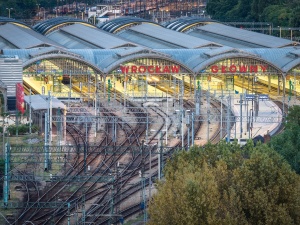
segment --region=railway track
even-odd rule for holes
[[[121,179],[117,179],[111,184],[104,184],[97,190],[102,190],[95,193],[95,190],[85,191],[84,196],[85,199],[88,200],[98,195],[99,201],[94,203],[100,207],[93,207],[92,211],[90,212],[87,209],[87,213],[92,213],[97,212],[101,215],[109,212],[110,208],[110,199],[105,198],[112,189],[111,188],[112,186],[119,187],[120,190],[125,187],[126,184],[135,177],[137,176],[137,171],[143,166],[145,170],[149,169],[149,163],[142,163],[142,155],[138,154],[124,171],[131,171],[131,172],[120,174]],[[68,218],[68,213],[76,208],[71,208],[67,211],[66,209],[62,209],[50,212],[52,216],[53,215],[62,216],[54,222],[58,224],[62,221]],[[121,195],[126,197],[120,197],[120,201],[115,201],[118,203],[126,200],[128,197],[137,192],[141,189],[138,184],[124,191]],[[134,132],[127,136],[126,143],[132,146],[133,143],[130,137],[134,137],[139,143],[139,135],[146,131],[143,127],[144,131]],[[82,201],[83,197],[82,195],[78,197],[73,199],[66,199],[63,201],[72,203],[72,205],[75,205]],[[165,118],[167,114],[164,114],[162,110],[157,108],[158,109],[154,109],[161,117]],[[117,160],[113,160],[106,168],[112,168],[119,158]],[[45,220],[45,219],[49,213],[47,215],[43,215],[36,219],[38,221]],[[156,159],[151,159],[153,166],[156,166],[158,162],[156,157]],[[156,135],[152,138],[154,138],[165,125],[166,124],[162,124]],[[146,155],[143,160],[149,161],[149,155]],[[40,224],[46,224],[52,221],[46,219],[47,220]],[[100,217],[94,217],[92,221],[98,221]],[[186,103],[190,107],[194,107],[190,103]],[[157,175],[155,172],[152,178],[154,179]],[[142,148],[142,146],[138,144],[138,148]],[[108,170],[107,170],[103,174],[107,174]],[[141,114],[141,112],[136,112],[134,113]],[[150,183],[146,182],[146,186]],[[124,128],[124,122],[122,122],[123,126]],[[91,220],[87,217],[89,222]],[[194,129],[197,131],[199,128]],[[117,158],[115,155],[113,158]],[[119,198],[116,195],[115,198]],[[170,123],[169,127],[172,125]],[[187,138],[185,135],[185,140]],[[171,150],[169,154],[171,155]],[[180,142],[177,144],[180,145]],[[151,139],[149,142],[151,143]],[[166,160],[166,156],[164,160]],[[199,125],[200,128],[200,122]]]
[[[60,214],[60,212],[53,212],[52,210],[51,214],[55,214],[56,215]],[[44,218],[46,217],[44,216],[37,218],[38,221],[39,219],[39,221],[43,219]],[[135,133],[137,132],[132,132],[132,134],[126,136],[135,136]],[[131,143],[131,139],[130,141],[128,137],[125,142],[125,143],[127,142]],[[88,192],[86,192],[83,194],[87,195],[88,194],[92,194]],[[71,200],[72,199],[67,199],[65,200],[70,202]],[[46,221],[42,224],[48,224],[46,223],[50,221]],[[124,120],[122,123],[123,127],[125,123],[126,124],[125,122],[124,124]],[[110,165],[109,163],[108,168],[111,167],[111,163]],[[100,193],[95,194],[97,195]],[[90,188],[92,187],[91,185]],[[142,133],[141,131],[140,133]]]
[[[56,198],[58,195],[56,194],[56,190],[61,188],[61,184],[58,182],[45,189],[44,188],[45,192],[44,193],[40,195],[35,198],[33,198],[34,202],[30,206],[25,208],[20,214],[16,220],[11,224],[18,224],[18,222],[23,221],[29,221],[43,209],[42,207],[39,209],[33,207],[38,204],[42,206],[44,204],[52,201],[52,197]],[[78,135],[76,135],[75,136],[74,130],[70,131],[70,127],[69,129],[67,129],[77,146],[80,146],[81,144],[78,139]],[[76,164],[80,164],[80,160],[77,156],[74,160],[74,164],[70,166],[73,168],[76,167]],[[67,171],[65,176],[71,175],[72,171],[71,168]],[[75,130],[78,134],[79,130]],[[86,140],[82,139],[81,141],[83,142]]]
[[[117,118],[114,125],[110,124],[105,124],[105,135],[98,144],[99,148],[94,145],[91,151],[87,153],[86,159],[82,159],[82,155],[77,154],[77,159],[68,169],[69,173],[65,172],[65,177],[74,177],[84,175],[83,170],[89,165],[96,169],[91,170],[89,175],[92,177],[111,176],[114,180],[107,182],[87,181],[77,187],[75,191],[67,196],[61,197],[68,189],[66,186],[71,184],[71,182],[58,182],[52,181],[53,192],[47,195],[54,195],[47,201],[54,201],[59,197],[62,201],[61,207],[48,211],[43,211],[37,212],[27,211],[27,213],[32,215],[23,219],[34,221],[37,224],[60,224],[66,222],[70,215],[76,213],[78,206],[84,202],[92,201],[93,205],[85,209],[86,215],[95,215],[93,216],[78,218],[82,221],[99,224],[107,223],[108,221],[113,222],[117,221],[117,216],[111,216],[107,219],[102,216],[111,214],[113,209],[115,214],[119,213],[125,218],[141,211],[139,204],[135,204],[125,207],[121,210],[120,204],[127,201],[130,196],[135,195],[142,190],[140,182],[134,182],[138,179],[138,171],[142,170],[145,172],[150,170],[150,161],[152,168],[158,166],[158,158],[154,151],[156,150],[157,146],[147,147],[143,146],[145,137],[142,135],[146,132],[145,121],[139,124],[134,127],[114,113],[102,107],[102,115]],[[153,144],[160,138],[161,132],[166,126],[166,117],[169,122],[167,125],[169,131],[174,125],[173,118],[158,107],[149,107],[148,110],[152,111],[161,118],[162,123],[156,130],[155,134],[150,137],[147,144]],[[128,100],[126,101],[128,112],[136,117],[146,117],[148,112],[145,113],[145,109],[139,108]],[[180,139],[176,144],[165,153],[163,158],[164,164],[182,144]],[[74,135],[78,146],[87,145],[86,135],[82,133]],[[184,109],[191,109],[195,108],[194,103],[187,101],[183,101]],[[184,133],[184,148],[187,148],[188,138],[187,131],[192,132],[190,127]],[[199,120],[195,125],[194,133],[199,132],[202,124]],[[130,148],[140,149],[139,153],[128,155]],[[123,162],[124,166],[117,174],[116,172],[118,162]],[[105,153],[104,145],[111,148],[114,152],[110,154]],[[214,102],[211,107],[216,109],[220,108],[220,103]],[[149,186],[150,180],[146,179],[144,182],[144,187]],[[159,175],[154,171],[150,179],[154,179]],[[115,136],[123,136],[122,141],[117,141]],[[79,131],[83,129],[84,124],[80,124]],[[217,141],[218,134],[215,134],[213,138]],[[147,154],[142,151],[148,150]],[[73,130],[71,134],[77,133]],[[67,208],[68,202],[71,206]],[[128,185],[131,183],[135,185]]]
[[[127,189],[119,194],[121,199],[118,201],[122,202],[126,201],[129,197],[141,191],[142,188],[139,182],[138,183]],[[122,217],[126,218],[141,211],[141,207],[139,202],[121,211]],[[165,154],[163,161],[166,162],[167,159],[171,157],[172,153],[181,145],[181,142],[178,142],[177,145],[172,148],[169,152]],[[152,166],[156,167],[158,164],[158,160],[156,156],[154,159],[150,159],[151,161]],[[151,163],[144,163],[144,168],[146,171],[149,170],[149,164]],[[151,177],[151,179],[155,179],[158,175],[156,171]],[[98,224],[106,224],[108,221],[108,219],[102,219],[104,220]],[[150,179],[146,179],[145,182],[145,186],[148,186],[150,182]],[[200,129],[201,123],[199,123],[195,130],[196,132]],[[191,107],[191,103],[186,101],[185,104],[186,107],[189,106]],[[108,209],[105,211],[101,213],[109,213]],[[185,135],[185,142],[187,139],[187,135]],[[145,157],[146,159],[149,155],[147,153]],[[89,222],[94,222],[95,220],[90,221],[89,219]],[[147,158],[146,161],[150,161]],[[117,221],[112,221],[115,222]]]

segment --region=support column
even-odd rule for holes
[[[67,123],[66,125],[66,119],[67,111],[66,106],[64,106],[63,113],[63,138],[65,145],[66,143],[66,136],[67,138],[66,131],[66,127]]]
[[[49,170],[49,132],[48,125],[49,127],[48,118],[49,120],[48,115],[48,113],[45,113],[45,127],[44,144],[44,151],[45,149],[44,156],[45,156],[44,163],[44,170],[47,171]]]
[[[231,123],[230,119],[231,105],[231,98],[230,93],[228,97],[227,112],[227,140],[226,138],[227,142],[230,142],[230,133],[231,135],[230,128],[230,121]]]
[[[242,138],[243,129],[242,126],[242,117],[243,119],[242,114],[242,108],[243,100],[243,96],[244,95],[240,94],[240,138]]]
[[[191,124],[192,128],[192,146],[194,146],[194,141],[195,137],[194,130],[194,112],[192,112]]]
[[[283,112],[283,115],[286,116],[285,113],[285,102],[286,88],[286,81],[285,83],[286,77],[286,73],[283,73],[282,75],[282,79],[283,93],[283,105],[282,103],[283,110],[282,108]]]
[[[207,142],[208,142],[210,137],[209,133],[210,129],[210,107],[209,109],[210,105],[210,91],[208,86],[207,97]]]
[[[5,145],[5,166],[4,177],[3,192],[3,196],[4,206],[7,207],[8,203],[9,198],[10,200],[9,193],[9,171],[10,153],[10,146],[7,142]]]

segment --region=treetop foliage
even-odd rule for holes
[[[209,15],[214,19],[222,21],[236,21],[259,22],[268,22],[273,23],[274,26],[299,27],[300,25],[300,0],[209,0],[206,8]]]
[[[258,144],[255,148],[251,141],[243,149],[236,143],[229,143],[221,142],[215,146],[210,144],[203,148],[198,146],[191,148],[189,152],[182,152],[176,155],[167,164],[165,171],[165,181],[158,182],[158,191],[152,200],[149,207],[150,220],[149,225],[178,224],[259,224],[263,225],[270,224],[300,224],[300,214],[299,210],[300,204],[300,180],[298,175],[292,171],[287,162],[277,153],[266,145]]]
[[[284,132],[274,137],[272,137],[271,141],[269,144],[273,149],[285,158],[290,165],[291,165],[292,169],[296,171],[296,173],[300,174],[300,150],[299,152],[300,146],[300,106],[296,105],[291,107],[290,106],[289,112],[286,119],[285,129]]]

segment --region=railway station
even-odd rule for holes
[[[293,41],[229,26],[206,18],[194,18],[184,17],[162,24],[134,17],[120,17],[96,26],[79,19],[64,17],[56,17],[30,27],[11,18],[0,18],[0,72],[3,112],[16,112],[16,85],[22,83],[25,95],[23,119],[38,126],[44,138],[43,159],[40,168],[35,170],[35,175],[44,181],[44,171],[51,172],[51,179],[63,180],[63,173],[52,165],[56,163],[64,163],[65,168],[72,169],[71,160],[75,152],[82,157],[84,174],[91,174],[96,177],[98,172],[104,170],[111,176],[124,170],[119,164],[132,166],[137,152],[147,151],[151,154],[140,158],[142,164],[149,160],[147,175],[138,165],[133,170],[140,169],[140,178],[133,177],[131,181],[137,183],[142,179],[142,197],[143,207],[151,196],[152,180],[161,178],[164,161],[175,149],[187,149],[194,145],[204,145],[210,142],[215,143],[223,139],[228,142],[236,140],[243,145],[249,139],[274,135],[279,132],[289,106],[299,104],[297,98],[300,94],[300,43]],[[120,151],[117,161],[109,161],[103,156],[101,166],[94,164],[89,153],[95,150],[99,156],[105,151],[116,150]],[[127,217],[125,204],[112,204],[102,214],[107,213],[111,222],[120,217]],[[109,172],[100,167],[109,162]],[[24,147],[19,156],[15,155],[19,160],[23,159]],[[138,204],[135,212],[142,211]],[[98,224],[108,223],[107,218]],[[149,194],[144,193],[147,186]],[[115,180],[120,175],[114,175]]]
[[[299,65],[299,43],[267,35],[227,26],[211,20],[183,18],[171,22],[164,27],[156,23],[138,18],[125,17],[112,20],[103,24],[99,28],[78,19],[60,17],[45,21],[30,28],[14,21],[3,23],[2,28],[3,46],[2,57],[16,56],[23,61],[23,67],[18,76],[23,82],[28,95],[31,88],[32,94],[47,94],[50,90],[52,95],[63,100],[70,100],[86,101],[95,105],[95,98],[90,95],[97,95],[99,99],[107,99],[115,96],[114,92],[121,93],[128,99],[135,101],[157,100],[168,96],[178,100],[182,97],[195,102],[196,96],[196,90],[203,90],[219,96],[229,93],[248,96],[263,94],[281,101],[287,101],[286,94],[297,97]]]

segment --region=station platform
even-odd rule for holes
[[[231,130],[230,138],[233,139],[243,140],[253,138],[259,135],[263,136],[267,134],[273,135],[277,130],[281,124],[282,119],[283,117],[281,109],[271,100],[258,100],[258,112],[256,117],[255,112],[255,104],[252,104],[252,101],[248,101],[241,103],[236,99],[231,99],[231,108],[233,113],[239,120]],[[250,125],[248,126],[250,127],[247,131],[247,121]],[[241,115],[243,117],[241,124],[240,120]]]
[[[70,87],[61,83],[59,85],[55,86],[53,85],[53,81],[50,81],[46,83],[45,81],[36,80],[34,77],[23,77],[23,82],[26,87],[30,86],[31,90],[32,90],[32,94],[47,95],[49,91],[51,91],[51,95],[56,97],[59,98],[76,98],[76,99],[80,98],[80,94],[73,90],[70,91]]]
[[[137,84],[137,80],[134,79],[129,82],[124,83],[118,80],[114,81],[115,82],[111,85],[119,92],[125,94],[128,100],[137,101],[145,100],[148,101],[160,101],[164,98],[169,98],[172,96],[167,93],[153,86],[148,84],[147,88],[145,87],[141,87],[139,88]]]

